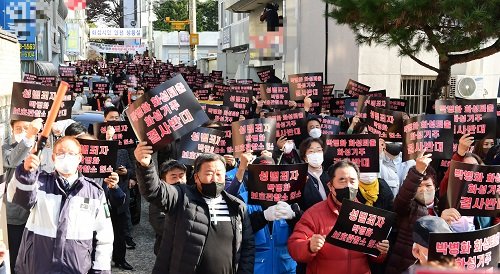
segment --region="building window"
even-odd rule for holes
[[[425,113],[426,108],[430,97],[430,90],[436,79],[436,76],[401,76],[401,87],[400,98],[407,100],[408,104],[408,115],[416,115],[420,114]]]

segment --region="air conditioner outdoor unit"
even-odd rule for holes
[[[487,94],[484,89],[483,84],[484,79],[483,76],[454,75],[456,76],[451,76],[450,81],[450,88],[449,97],[452,98],[475,99],[484,99]]]

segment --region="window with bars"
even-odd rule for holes
[[[412,116],[420,114],[425,113],[426,108],[428,102],[430,98],[430,90],[436,79],[436,76],[401,76],[401,87],[400,98],[407,100],[408,104],[408,114]]]

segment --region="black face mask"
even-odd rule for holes
[[[355,199],[358,191],[359,190],[355,188],[345,187],[346,188],[339,189],[335,188],[336,196],[335,196],[338,201],[342,203],[343,200],[346,199],[352,201]]]
[[[201,184],[201,191],[200,191],[202,195],[208,198],[215,198],[219,196],[224,189],[225,184],[224,183],[212,182],[208,184],[202,183]]]

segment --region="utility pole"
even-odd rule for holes
[[[147,0],[148,2],[148,31],[147,36],[149,51],[150,55],[153,56],[154,54],[153,35],[153,21],[151,16],[151,12],[153,8],[153,0]]]
[[[188,3],[189,13],[189,17],[190,25],[189,23],[190,31],[190,36],[197,33],[196,18],[196,0],[189,0]],[[191,50],[190,57],[191,65],[194,65],[195,61],[197,57],[197,45],[191,45]]]

